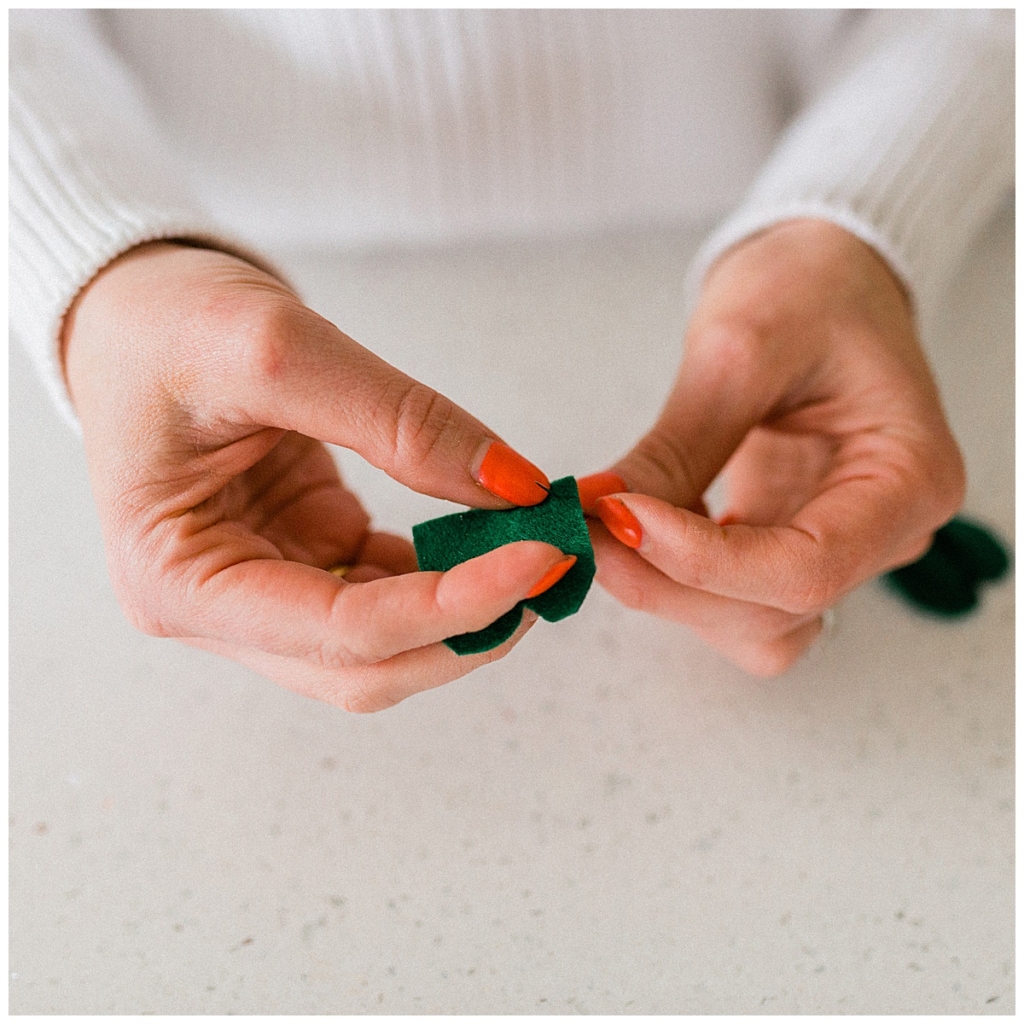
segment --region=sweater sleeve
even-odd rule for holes
[[[266,266],[246,245],[225,236],[210,219],[187,185],[187,177],[155,127],[133,81],[103,38],[97,12],[84,10],[21,10],[10,12],[9,33],[10,77],[10,316],[12,333],[23,343],[57,405],[72,426],[78,427],[60,367],[59,338],[63,317],[79,290],[108,262],[134,246],[155,239],[179,237],[232,252]]]
[[[920,312],[934,302],[974,236],[1013,188],[1014,176],[1014,12],[959,11],[918,13],[902,19],[875,12],[844,43],[847,62],[854,53],[854,64],[838,81],[826,86],[794,119],[740,206],[712,234],[696,256],[688,277],[688,291],[692,301],[711,264],[735,243],[775,223],[796,218],[821,218],[840,225],[876,249],[908,288]],[[832,65],[840,63],[844,54],[832,51]]]

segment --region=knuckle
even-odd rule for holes
[[[714,323],[703,328],[689,343],[692,350],[694,370],[706,384],[724,397],[749,395],[752,390],[762,388],[769,367],[779,360],[777,298],[763,300],[727,321]]]
[[[743,321],[716,325],[704,331],[697,339],[697,344],[706,358],[711,359],[719,372],[728,373],[729,378],[743,384],[761,374],[766,343],[771,334],[771,325],[763,307],[757,307],[764,322],[745,317]]]
[[[399,703],[401,699],[390,696],[386,691],[368,686],[351,683],[346,687],[340,690],[332,702],[348,713],[361,715],[370,714],[389,709]]]
[[[364,655],[352,649],[348,644],[334,636],[329,636],[322,641],[316,650],[315,657],[318,667],[326,671],[335,672],[343,671],[373,663],[375,659]]]
[[[291,305],[275,300],[248,307],[244,317],[233,333],[237,342],[241,347],[241,363],[247,371],[247,377],[259,387],[269,387],[277,384],[289,374],[300,352],[299,344],[301,329]]]
[[[740,664],[749,674],[763,678],[774,678],[785,672],[798,658],[801,650],[788,643],[781,641],[773,641],[755,645],[746,652]]]
[[[462,435],[460,409],[450,400],[419,381],[401,380],[399,392],[394,396],[394,435],[392,439],[393,449],[402,462],[418,464],[428,461],[438,450],[456,448]]]
[[[699,483],[692,462],[667,431],[656,427],[638,442],[629,458],[629,479],[637,481],[638,489],[656,496],[678,497],[683,494],[688,501],[698,496]]]
[[[340,589],[335,596],[329,612],[324,637],[316,652],[320,667],[331,672],[343,671],[372,664],[380,660],[370,646],[359,639],[372,635],[372,630],[363,627],[372,624],[377,617],[375,610],[374,592],[371,587],[361,590],[358,603],[352,600],[353,591],[349,585]]]

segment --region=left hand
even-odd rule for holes
[[[887,264],[868,245],[830,222],[802,219],[781,224],[742,242],[720,258],[708,275],[687,333],[684,359],[668,401],[650,432],[612,469],[626,487],[606,478],[580,481],[584,499],[604,522],[592,528],[600,583],[626,605],[684,624],[749,673],[774,676],[788,667],[820,633],[822,613],[861,582],[922,555],[934,531],[957,511],[965,491],[965,470],[917,336],[909,300]],[[717,523],[707,517],[701,495],[725,467],[729,510]]]
[[[488,652],[459,658],[442,640],[484,627],[566,571],[565,557],[556,546],[537,541],[515,541],[442,572],[418,572],[416,554],[407,539],[370,529],[370,517],[343,481],[324,442],[344,445],[407,486],[435,496],[490,509],[540,503],[549,484],[544,474],[453,402],[383,361],[311,310],[285,285],[256,266],[227,253],[174,242],[153,242],[130,249],[108,264],[78,295],[63,324],[67,381],[80,423],[113,586],[126,615],[140,630],[223,654],[302,694],[357,712],[382,710],[417,692],[441,685],[506,655],[535,620],[531,613],[510,640]],[[351,569],[343,579],[329,570],[341,563]]]

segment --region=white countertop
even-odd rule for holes
[[[59,421],[16,350],[11,383],[11,782],[10,1011],[18,1013],[913,1013],[1013,1012],[1013,584],[991,588],[976,615],[956,624],[922,618],[873,583],[842,602],[837,627],[816,654],[776,681],[751,680],[676,627],[621,608],[595,586],[579,615],[558,625],[540,623],[507,660],[378,715],[359,718],[303,699],[217,657],[133,632],[112,597],[79,443]],[[365,258],[297,257],[286,264],[314,306],[367,346],[463,403],[556,477],[601,469],[643,431],[666,392],[683,329],[681,279],[693,240],[672,234],[581,243]],[[928,333],[933,360],[971,474],[966,510],[1013,541],[1013,221],[1007,214],[983,238]],[[402,530],[449,507],[405,491],[345,452],[341,461],[379,523]]]

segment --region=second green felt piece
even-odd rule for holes
[[[451,637],[444,642],[459,655],[483,652],[492,649],[511,637],[520,624],[523,607],[529,608],[548,621],[558,621],[578,611],[591,585],[596,570],[593,552],[574,477],[565,477],[552,483],[550,495],[539,505],[499,511],[473,510],[437,518],[414,526],[412,534],[421,571],[446,571],[456,565],[506,544],[524,540],[544,541],[577,558],[576,563],[557,584],[536,598],[520,601],[515,607],[484,629]]]

